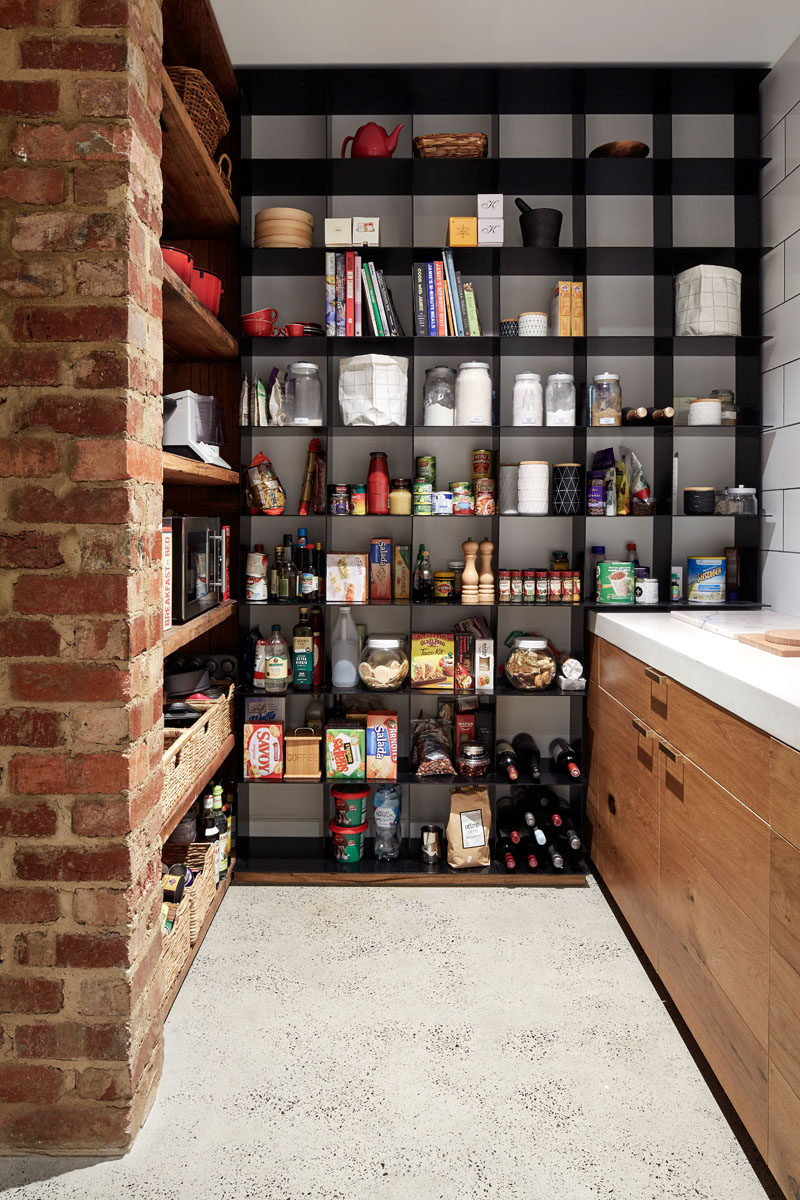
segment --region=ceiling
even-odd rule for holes
[[[253,0],[211,0],[234,66],[446,63],[455,64],[682,64],[745,63],[771,67],[800,35],[800,7],[795,0],[607,0],[575,0],[559,5],[542,0],[537,4],[515,0],[463,0],[457,5],[451,0],[405,0],[400,4],[376,4],[371,0],[305,0],[296,8],[287,0],[253,4]]]

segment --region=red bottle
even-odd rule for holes
[[[367,510],[370,515],[387,515],[389,511],[389,479],[387,459],[385,452],[372,452],[367,482]]]

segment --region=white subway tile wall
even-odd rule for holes
[[[764,333],[773,339],[764,344],[764,422],[776,428],[764,436],[762,454],[764,511],[773,515],[761,521],[762,600],[785,612],[800,613],[800,42],[799,38],[765,79],[761,88],[762,122],[762,153],[771,160],[762,170],[763,243],[772,247],[762,267]]]

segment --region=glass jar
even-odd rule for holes
[[[512,396],[512,425],[517,426],[543,426],[544,420],[543,393],[541,375],[534,373],[521,373],[515,375]]]
[[[434,599],[436,603],[448,604],[452,602],[454,598],[454,572],[447,570],[445,571],[438,571],[434,573]]]
[[[511,602],[511,572],[507,569],[498,569],[498,603],[503,604]]]
[[[548,376],[545,394],[545,405],[546,425],[571,427],[575,425],[576,401],[576,394],[573,374],[559,372]]]
[[[719,399],[721,403],[721,424],[724,426],[735,426],[737,423],[737,412],[733,390],[727,389],[713,389],[710,397]]]
[[[480,778],[486,774],[490,766],[490,755],[485,746],[479,742],[465,741],[460,744],[456,762],[457,769],[460,775],[467,778]]]
[[[287,425],[323,425],[322,391],[322,384],[318,367],[315,363],[299,362],[289,365],[286,377],[284,406]]]
[[[589,388],[590,404],[590,425],[594,427],[607,426],[620,426],[622,422],[622,398],[619,375],[606,372],[594,376],[593,384]]]
[[[522,691],[532,691],[543,690],[551,686],[556,677],[557,667],[555,658],[546,640],[525,634],[514,634],[508,639],[509,653],[505,665],[505,677],[511,686]]]
[[[411,514],[412,502],[411,480],[406,478],[392,479],[389,497],[389,515],[407,516]]]
[[[757,515],[757,493],[755,488],[748,488],[740,485],[736,487],[727,487],[726,492],[726,511],[728,515]]]
[[[465,564],[465,560],[450,560],[448,563],[448,569],[454,572],[454,599],[459,602],[462,589],[462,574]]]
[[[455,425],[460,426],[480,425],[492,426],[492,383],[489,366],[486,362],[464,362],[459,365],[455,387]]]
[[[367,482],[367,510],[369,515],[387,515],[389,511],[389,483],[387,457],[385,453],[379,451],[370,453],[370,463]]]
[[[452,368],[445,366],[436,366],[426,369],[423,393],[423,425],[428,426],[452,426],[455,422],[455,395],[456,373]]]
[[[391,691],[399,688],[407,676],[409,668],[409,660],[405,650],[404,639],[396,636],[376,636],[368,635],[361,656],[359,667],[359,677],[366,688],[378,691]]]
[[[510,572],[510,602],[513,604],[519,604],[523,603],[523,576],[521,570],[512,569]]]

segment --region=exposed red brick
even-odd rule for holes
[[[117,297],[125,295],[127,291],[128,274],[126,261],[120,259],[106,259],[101,261],[87,260],[76,262],[75,269],[76,292],[82,296]]]
[[[70,794],[75,795],[112,793],[125,788],[128,782],[128,764],[126,758],[118,754],[72,755],[17,755],[10,761],[9,770],[11,788],[15,793],[28,795]]]
[[[124,306],[82,306],[73,308],[53,307],[43,308],[20,308],[15,311],[13,323],[13,337],[18,341],[69,342],[124,340],[128,330],[128,312]]]
[[[127,940],[125,936],[118,934],[58,934],[55,940],[55,965],[93,969],[128,966]]]
[[[83,1100],[79,1103],[38,1104],[20,1104],[19,1113],[9,1112],[4,1115],[4,1136],[9,1145],[17,1150],[41,1152],[43,1147],[66,1146],[75,1152],[108,1154],[113,1149],[124,1149],[129,1145],[131,1114],[129,1108],[116,1108],[103,1103]],[[57,1070],[41,1066],[29,1068],[36,1071]],[[22,1100],[31,1100],[30,1096],[23,1096]]]
[[[10,668],[11,694],[15,699],[37,703],[46,702],[105,702],[128,698],[130,684],[128,674],[111,666],[97,666],[90,663],[69,663],[51,664],[15,663]]]
[[[57,712],[43,711],[27,708],[6,709],[0,713],[0,746],[20,746],[44,748],[54,747],[60,744],[63,739],[61,731],[61,715]],[[0,654],[4,653],[0,645]]]
[[[0,352],[0,385],[9,386],[50,386],[59,383],[60,363],[60,356],[57,351],[36,349],[17,349]]]
[[[128,115],[129,106],[127,77],[110,78],[93,76],[85,79],[78,79],[76,83],[76,91],[80,112],[88,116],[121,117]]]
[[[96,250],[113,251],[125,249],[128,245],[130,229],[128,220],[124,212],[83,213],[70,211],[53,210],[47,212],[19,215],[14,218],[14,234],[11,241],[12,249],[23,252],[39,252]]]
[[[48,836],[55,833],[57,822],[56,812],[50,805],[43,803],[32,804],[17,801],[0,803],[0,836],[21,836],[25,837]]]
[[[127,49],[124,41],[111,42],[54,40],[47,38],[37,38],[21,42],[20,48],[21,67],[27,68],[80,71],[108,71],[121,70],[126,64]]]
[[[0,476],[29,477],[44,477],[53,474],[58,465],[58,448],[56,442],[40,439],[17,437],[0,439]]]
[[[42,614],[48,613],[55,614],[97,613],[125,611],[127,598],[127,579],[120,575],[100,577],[94,576],[40,578],[31,575],[18,578],[14,591],[14,602],[16,610],[21,613]]]
[[[60,1011],[63,1003],[63,984],[57,980],[4,975],[0,977],[0,1012],[11,1013],[54,1013]]]
[[[75,458],[70,476],[77,481],[114,481],[129,478],[142,482],[162,482],[162,466],[161,451],[155,447],[144,446],[139,443],[118,439],[105,440],[95,439],[75,443],[74,449]]]
[[[63,846],[19,846],[14,853],[14,862],[17,875],[20,879],[73,881],[116,880],[127,881],[130,877],[130,853],[123,844],[111,844],[103,847]]]
[[[10,259],[0,265],[0,290],[15,297],[36,296],[58,296],[64,292],[64,271],[62,263],[56,261]]]
[[[122,801],[94,802],[76,802],[73,808],[72,819],[72,827],[75,834],[86,837],[113,837],[126,835],[132,829],[128,805]],[[110,787],[101,790],[112,791]]]
[[[127,925],[129,920],[129,906],[125,891],[104,890],[100,891],[81,888],[75,891],[73,899],[73,915],[78,923],[87,925],[115,927]]]
[[[16,924],[56,922],[60,915],[57,893],[51,889],[46,889],[23,887],[0,887],[0,921]]]
[[[92,1100],[115,1101],[129,1099],[132,1094],[132,1089],[129,1070],[125,1069],[108,1069],[93,1067],[79,1071],[76,1076],[76,1086],[77,1094],[83,1098]]]
[[[11,617],[0,621],[0,655],[11,657],[46,657],[60,654],[61,638],[57,631],[46,621],[26,620]]]
[[[14,958],[17,965],[36,967],[47,967],[55,965],[55,939],[49,932],[37,931],[17,935],[14,942]]]
[[[92,435],[100,437],[127,432],[128,414],[125,401],[120,398],[106,399],[94,397],[68,396],[48,396],[40,396],[32,402],[24,417],[24,425],[29,428],[40,426],[48,427],[57,432],[87,436]]]
[[[0,197],[17,203],[47,205],[61,204],[65,197],[65,183],[64,172],[57,168],[10,167],[0,172]]]
[[[130,1002],[131,990],[129,984],[121,980],[98,979],[80,982],[80,997],[77,1010],[83,1015],[108,1017],[128,1013],[131,1006]]]
[[[49,1066],[19,1065],[4,1062],[0,1066],[0,1101],[11,1103],[27,1103],[48,1104],[56,1100],[60,1093],[63,1080],[63,1071]]]
[[[126,488],[92,489],[77,489],[64,496],[58,496],[44,488],[31,486],[18,493],[11,502],[11,511],[15,520],[21,522],[111,525],[118,524],[130,518],[131,513],[132,495]]]
[[[10,81],[0,83],[0,115],[17,115],[26,117],[55,114],[58,110],[60,88],[58,83],[53,81]],[[7,0],[0,0],[0,14],[7,5]],[[6,23],[0,18],[0,28]]]
[[[117,192],[117,197],[120,201],[124,194],[124,190],[129,180],[129,171],[127,165],[120,163],[102,163],[89,166],[75,166],[73,173],[73,192],[75,203],[81,205],[110,205],[113,193]]]
[[[123,125],[85,123],[70,130],[59,124],[35,125],[20,123],[12,140],[11,149],[15,157],[30,161],[123,161],[129,157],[131,137],[130,129]]]
[[[73,367],[75,386],[88,389],[102,389],[124,387],[129,383],[130,361],[124,354],[107,351],[94,351],[88,355],[74,362]]]
[[[126,0],[80,0],[78,11],[78,25],[89,27],[98,26],[109,27],[126,25],[128,18],[129,7]]]
[[[64,564],[64,560],[59,548],[59,540],[57,536],[36,530],[27,530],[18,534],[0,535],[0,567],[17,568],[47,569]],[[20,633],[25,631],[21,628],[25,623],[19,621]]]
[[[126,1057],[128,1038],[125,1026],[108,1024],[90,1025],[72,1021],[53,1023],[19,1024],[15,1031],[15,1051],[19,1058],[26,1059],[30,1058],[68,1060],[79,1058],[118,1060]]]

